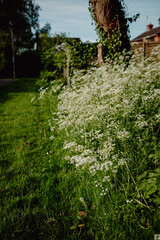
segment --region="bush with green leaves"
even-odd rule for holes
[[[52,38],[47,35],[43,34],[41,38],[41,42],[40,44],[41,48],[40,52],[43,69],[39,80],[38,83],[41,87],[44,86],[49,86],[50,82],[54,80],[59,78],[63,79],[64,77],[64,68],[65,70],[70,72],[69,73],[70,78],[72,76],[74,71],[83,69],[87,69],[94,65],[96,60],[97,54],[97,44],[87,42],[82,44],[81,40],[69,38],[64,35],[61,36],[57,35],[56,36]],[[67,69],[68,66],[68,71]]]
[[[41,71],[40,76],[40,77],[37,81],[38,86],[43,88],[45,87],[49,87],[52,83],[53,85],[53,83],[59,76],[58,72],[56,70],[54,71],[49,71],[45,70],[47,71]]]
[[[47,87],[56,79],[62,78],[63,80],[63,68],[65,67],[66,63],[66,54],[65,49],[66,35],[62,33],[59,36],[58,34],[53,37],[48,36],[48,34],[41,34],[40,37],[40,54],[42,65],[42,70],[40,74],[40,78],[37,83],[41,87]]]
[[[47,34],[41,34],[39,38],[39,44],[41,60],[43,65],[43,69],[45,70],[52,71],[60,68],[64,61],[64,46],[63,46],[66,41],[67,37],[64,32],[60,34],[54,34],[56,35],[52,37]]]
[[[73,40],[69,40],[68,46],[69,50],[69,57],[70,61],[69,62],[70,72],[70,76],[72,76],[75,71],[84,69],[85,70],[89,69],[90,68],[94,65],[96,65],[97,57],[97,43],[91,43],[87,42],[83,43],[80,41]]]

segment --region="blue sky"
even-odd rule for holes
[[[82,41],[88,41],[92,42],[96,41],[97,37],[96,33],[93,26],[91,25],[92,21],[90,14],[88,10],[88,4],[89,0],[34,0],[41,7],[40,16],[40,27],[43,27],[46,23],[50,23],[52,28],[51,33],[52,34],[63,32],[67,33],[71,37],[80,37]],[[135,38],[146,30],[147,24],[152,23],[155,27],[159,26],[158,24],[158,20],[160,16],[160,0],[124,0],[125,3],[128,9],[127,12],[130,17],[137,13],[140,13],[140,18],[136,22],[130,25],[130,29],[131,39]]]

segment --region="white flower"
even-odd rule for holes
[[[65,149],[69,149],[76,146],[76,143],[74,142],[68,142],[70,143],[65,143],[64,147],[62,148]]]
[[[37,97],[33,97],[31,100],[31,102],[35,102],[34,101],[36,98]]]
[[[53,140],[55,137],[53,135],[48,138],[51,140]]]
[[[125,158],[126,156],[123,151],[124,148],[123,143],[131,142],[132,132],[132,127],[135,131],[140,132],[151,126],[153,117],[153,121],[159,121],[160,115],[157,111],[160,89],[158,88],[159,74],[159,66],[156,60],[149,59],[145,61],[141,61],[139,55],[133,55],[128,67],[124,69],[124,64],[119,65],[116,61],[112,66],[109,62],[102,68],[95,69],[90,69],[86,75],[83,71],[76,71],[71,80],[72,84],[72,88],[66,88],[59,94],[58,117],[59,130],[66,132],[67,140],[64,144],[64,149],[68,150],[69,154],[67,159],[78,168],[88,167],[90,174],[94,176],[98,173],[103,172],[101,180],[104,184],[110,184],[110,180],[109,173],[117,173],[118,169],[126,163],[130,157],[128,152],[128,159]],[[156,110],[154,116],[147,116],[146,112],[149,106],[154,112],[154,106]],[[99,186],[97,182],[95,186]],[[105,172],[106,177],[103,176]]]
[[[122,140],[126,139],[127,137],[127,140],[130,136],[130,133],[124,129],[122,131],[118,131],[117,134],[117,138],[121,139]]]

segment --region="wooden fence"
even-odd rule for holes
[[[131,43],[131,47],[132,45],[131,49],[133,50],[137,50],[141,48],[143,53],[143,56],[147,58],[148,57],[150,56],[153,49],[154,48],[157,46],[160,46],[160,41],[154,42],[144,42],[146,41],[143,42]]]

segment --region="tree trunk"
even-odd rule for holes
[[[106,29],[110,37],[110,32],[111,28],[110,28],[112,20],[111,15],[111,11],[112,7],[111,0],[90,0],[90,2],[92,5],[95,17],[98,24],[100,28]]]
[[[101,36],[103,41],[104,39],[102,38],[108,38],[110,42],[112,38],[113,33],[117,32],[121,35],[119,39],[121,43],[122,44],[117,46],[117,50],[115,48],[115,51],[122,51],[124,49],[128,51],[130,50],[130,44],[129,37],[128,33],[129,33],[127,17],[126,19],[125,14],[125,8],[122,0],[89,0],[91,5],[93,9],[93,13],[96,21],[98,25],[99,30],[101,30],[102,36]],[[103,29],[105,30],[107,31],[103,31]]]

